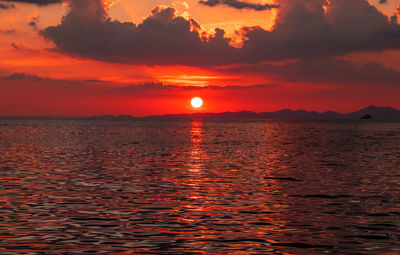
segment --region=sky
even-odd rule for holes
[[[286,108],[325,111],[352,112],[369,105],[388,106],[400,109],[400,1],[394,0],[157,0],[0,0],[0,115],[15,116],[71,116],[122,115],[145,116],[154,114],[234,111],[249,110],[259,112],[274,111]],[[201,109],[195,110],[190,105],[191,97],[201,96],[205,102]]]

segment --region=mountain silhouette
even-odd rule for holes
[[[372,119],[379,120],[400,120],[400,111],[396,109],[389,107],[388,107],[369,106],[365,108],[355,112],[346,114],[346,117],[351,118],[360,118],[366,115],[371,115]]]
[[[332,111],[328,111],[320,113],[315,111],[296,110],[286,109],[274,112],[264,112],[258,113],[250,111],[229,112],[215,113],[203,113],[181,114],[151,115],[147,117],[185,118],[195,117],[202,118],[247,118],[251,119],[255,118],[272,119],[305,119],[318,120],[341,119],[359,119],[369,114],[374,120],[400,120],[400,111],[390,107],[369,106],[358,111],[344,114],[339,113]]]

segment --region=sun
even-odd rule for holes
[[[195,97],[191,99],[191,103],[192,107],[197,109],[201,107],[203,104],[203,100],[199,97]]]

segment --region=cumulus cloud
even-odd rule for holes
[[[381,51],[385,49],[391,49],[400,48],[400,26],[391,22],[373,6],[365,0],[332,0],[328,3],[324,0],[280,0],[281,8],[272,31],[267,31],[257,27],[244,28],[244,33],[247,38],[244,43],[243,50],[244,54],[254,61],[259,61],[267,59],[308,58],[326,56],[337,56],[352,52],[367,51]]]
[[[271,9],[279,8],[279,5],[271,4],[258,4],[237,0],[202,0],[198,3],[212,7],[220,5],[225,5],[233,8],[240,9],[250,9],[258,11],[270,10]]]
[[[366,0],[290,0],[278,0],[279,12],[272,30],[268,31],[258,27],[244,27],[241,32],[244,37],[243,47],[237,48],[230,46],[230,40],[222,29],[216,29],[215,34],[211,36],[207,36],[202,33],[199,25],[194,19],[178,17],[174,8],[156,7],[149,16],[141,24],[134,24],[130,22],[120,22],[109,18],[107,9],[101,0],[70,0],[70,11],[63,19],[61,24],[44,29],[41,33],[44,37],[54,42],[56,46],[56,50],[70,54],[106,61],[160,65],[174,64],[203,66],[246,62],[251,63],[269,60],[300,59],[339,56],[349,53],[364,51],[381,51],[387,49],[400,49],[400,25],[381,13]]]
[[[3,0],[1,1],[7,2],[24,3],[34,4],[37,5],[42,6],[46,5],[55,4],[63,2],[63,0]]]
[[[56,45],[58,50],[68,53],[85,56],[106,61],[152,64],[174,64],[201,65],[207,63],[219,63],[223,57],[228,56],[232,50],[229,45],[229,39],[224,37],[224,31],[218,29],[215,34],[207,39],[203,38],[199,30],[200,26],[194,19],[187,19],[177,16],[175,9],[171,8],[156,7],[149,16],[142,23],[137,25],[130,22],[121,22],[110,19],[102,1],[96,0],[71,0],[70,11],[63,19],[60,25],[47,28],[40,32],[44,37],[53,41]]]

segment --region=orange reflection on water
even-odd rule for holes
[[[190,147],[189,168],[188,170],[191,172],[199,172],[202,168],[203,166],[202,161],[205,160],[205,155],[206,155],[202,147],[203,124],[201,120],[194,119],[191,125],[192,125],[190,133],[190,139],[191,143]]]

